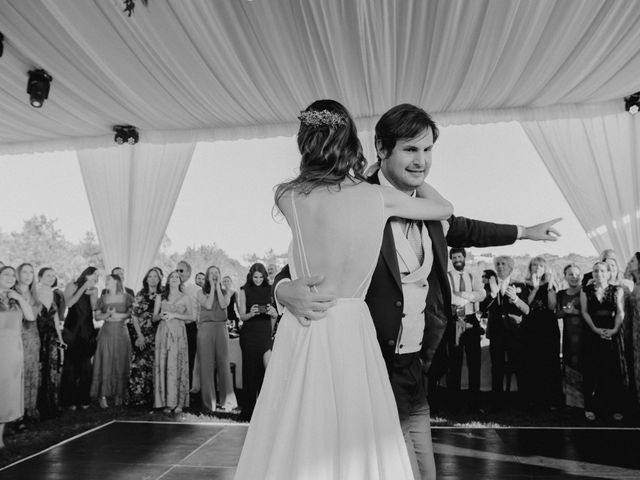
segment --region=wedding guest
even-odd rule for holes
[[[104,322],[98,335],[96,352],[93,363],[93,372],[90,393],[90,397],[98,397],[100,407],[104,409],[108,408],[107,397],[112,398],[115,406],[122,406],[127,390],[130,370],[131,350],[131,340],[124,321],[130,318],[133,302],[133,297],[124,291],[120,276],[116,274],[107,275],[105,282],[106,291],[97,302],[95,316],[96,320]]]
[[[226,412],[238,408],[232,381],[229,360],[229,338],[227,326],[227,310],[230,296],[229,291],[223,288],[220,270],[217,266],[211,266],[207,269],[205,282],[202,290],[197,295],[200,311],[198,329],[198,340],[197,355],[200,371],[200,383],[202,406],[209,411],[216,411],[216,392],[214,379],[217,373],[218,403]]]
[[[194,321],[195,317],[192,300],[183,291],[183,284],[180,273],[177,269],[169,274],[165,288],[161,295],[155,296],[154,313],[154,319],[159,322],[155,340],[154,385],[154,408],[164,408],[165,413],[173,412],[177,414],[181,413],[184,407],[189,407],[189,368],[187,336],[185,323]]]
[[[268,278],[267,279],[269,285],[273,285],[274,279],[278,272],[278,269],[276,265],[272,263],[269,263],[266,269]]]
[[[447,386],[449,390],[460,392],[461,386],[461,376],[464,356],[467,362],[469,399],[473,408],[479,408],[481,361],[481,337],[484,332],[476,315],[477,306],[487,295],[479,277],[466,270],[466,249],[454,247],[450,249],[449,255],[453,268],[448,274],[452,295],[451,299],[454,316],[456,323],[454,343],[451,347],[451,356],[449,360],[449,370],[447,376]]]
[[[617,260],[617,255],[614,249],[604,249],[600,254],[600,261],[605,261],[611,258]],[[582,282],[582,287],[586,286],[589,283],[593,281],[592,277],[594,272],[588,272],[584,274]]]
[[[161,294],[161,275],[157,269],[151,268],[146,274],[142,281],[143,287],[138,293],[133,302],[131,322],[135,333],[134,347],[132,347],[132,356],[129,383],[129,405],[143,406],[153,406],[153,370],[155,354],[155,337],[158,323],[153,321],[153,315],[156,296]]]
[[[35,322],[35,316],[31,307],[25,298],[13,289],[16,282],[16,272],[11,266],[1,266],[0,271],[0,384],[3,388],[0,388],[0,449],[4,447],[4,430],[5,424],[22,417],[24,410],[23,383],[23,372],[24,364],[21,331],[23,321]]]
[[[565,282],[569,286],[557,293],[557,316],[563,320],[562,348],[563,370],[563,387],[566,405],[571,407],[584,408],[583,383],[583,363],[585,330],[586,324],[582,318],[580,308],[580,301],[582,274],[580,268],[574,264],[568,264],[563,270]]]
[[[630,344],[631,356],[631,361],[629,364],[630,376],[634,389],[637,404],[640,404],[640,252],[636,252],[631,258],[627,265],[625,273],[634,283],[634,286],[629,296],[626,311],[629,314],[631,322],[631,339]]]
[[[223,279],[223,285],[224,289],[230,292],[230,297],[229,304],[227,308],[227,316],[231,331],[236,333],[239,329],[239,319],[237,309],[237,300],[238,296],[237,293],[233,287],[233,279],[229,276],[224,276]]]
[[[59,291],[53,289],[56,282],[55,271],[49,267],[39,269],[37,294],[41,307],[37,317],[38,330],[40,335],[40,358],[41,380],[38,396],[38,410],[42,419],[53,418],[59,414],[59,402],[58,395],[60,387],[61,371],[63,359],[62,350],[67,347],[62,338],[62,324],[59,313],[60,300],[56,298],[60,295]]]
[[[24,395],[25,417],[35,419],[39,418],[39,413],[37,409],[38,392],[40,384],[40,351],[41,345],[37,322],[23,321],[22,338],[24,353]],[[17,279],[14,289],[24,297],[30,305],[34,315],[37,316],[41,306],[37,296],[36,288],[35,273],[32,265],[28,263],[23,263],[17,267],[16,271]],[[19,428],[24,428],[24,424],[20,423]]]
[[[97,306],[98,296],[98,290],[96,286],[98,279],[97,269],[93,267],[87,267],[74,282],[69,283],[64,290],[65,300],[68,310],[64,323],[63,338],[67,346],[61,381],[60,402],[62,406],[67,406],[74,411],[78,405],[87,410],[90,404],[91,370],[91,359],[94,355],[97,344],[96,333],[93,322],[93,312]]]
[[[121,267],[116,267],[112,269],[111,274],[113,275],[117,275],[120,279],[123,286],[124,293],[128,294],[129,295],[133,298],[135,296],[135,292],[130,288],[126,286],[125,285],[125,272],[123,268]],[[102,293],[105,294],[104,290]]]
[[[274,307],[266,269],[262,263],[254,263],[249,270],[246,282],[239,292],[238,297],[238,306],[240,318],[243,323],[240,333],[240,344],[242,352],[242,365],[243,397],[241,418],[248,421],[251,417],[264,377],[265,369],[264,360],[265,354],[272,349],[272,323],[278,315]]]
[[[505,375],[508,365],[515,376],[520,390],[522,386],[522,338],[520,330],[523,316],[529,314],[530,309],[526,301],[528,294],[526,286],[522,283],[512,281],[511,277],[514,267],[514,261],[512,257],[506,256],[497,256],[494,261],[494,266],[498,277],[489,279],[490,290],[487,306],[488,317],[487,326],[487,336],[490,340],[491,373],[492,379],[493,407],[499,407],[503,401],[503,395]]]
[[[556,293],[557,287],[552,273],[543,257],[537,256],[532,259],[529,264],[526,285],[528,293],[527,302],[530,309],[529,314],[524,317],[521,327],[521,331],[523,343],[523,375],[526,380],[523,393],[526,401],[530,404],[555,409],[562,404],[562,379],[560,359],[560,331],[556,313],[556,306],[557,300]]]
[[[592,272],[593,282],[584,287],[580,297],[581,313],[589,328],[585,338],[585,366],[584,385],[585,417],[589,420],[595,420],[596,411],[609,413],[613,412],[613,418],[618,421],[623,420],[622,409],[626,384],[627,373],[620,330],[624,316],[623,295],[622,288],[609,283],[611,271],[607,262],[596,262]]]
[[[193,386],[193,374],[197,348],[197,316],[199,310],[197,300],[197,294],[200,288],[190,281],[192,270],[191,266],[187,261],[183,260],[178,263],[176,271],[180,274],[182,288],[181,292],[183,292],[191,302],[191,307],[190,311],[195,313],[195,317],[191,320],[185,321],[185,325],[188,347],[188,354],[189,386]]]
[[[624,278],[624,273],[620,270],[617,259],[613,258],[609,258],[604,261],[608,264],[610,272],[610,277],[609,284],[619,286],[622,288],[625,295],[629,294],[633,290],[634,284],[632,280]]]
[[[203,272],[198,272],[195,276],[194,283],[200,288],[202,288],[204,286],[205,280],[205,273]]]

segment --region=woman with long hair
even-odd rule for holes
[[[441,220],[452,215],[452,206],[427,184],[419,186],[416,199],[395,189],[366,183],[363,174],[366,164],[353,120],[343,105],[331,100],[321,100],[313,103],[301,113],[298,144],[301,155],[300,172],[296,178],[277,187],[275,198],[294,235],[288,258],[293,277],[319,275],[325,278],[316,288],[320,293],[335,295],[339,299],[322,320],[310,321],[285,312],[280,322],[269,364],[236,472],[236,479],[324,479],[341,478],[414,479],[387,371],[377,339],[373,322],[364,298],[380,253],[383,231],[389,217]]]
[[[227,310],[231,293],[222,286],[222,277],[219,267],[211,265],[207,270],[202,290],[197,293],[197,299],[200,310],[199,314],[197,350],[200,378],[200,389],[203,408],[213,412],[216,408],[216,392],[214,379],[217,375],[217,384],[219,395],[217,404],[227,412],[237,408],[237,404],[231,375],[229,359],[229,338],[227,326]]]
[[[98,397],[100,408],[108,408],[107,397],[112,398],[115,406],[122,406],[127,390],[129,377],[131,350],[131,343],[125,321],[130,318],[133,302],[132,296],[125,292],[120,276],[116,274],[111,274],[106,276],[105,285],[105,291],[98,301],[96,307],[95,318],[103,323],[97,338],[97,346],[93,364],[93,373],[90,394],[93,398]]]
[[[37,322],[23,321],[22,339],[24,352],[24,389],[25,417],[33,419],[39,418],[39,413],[37,408],[38,394],[40,383],[40,351],[41,345]],[[41,306],[37,296],[35,274],[33,266],[28,263],[23,263],[16,268],[17,282],[13,288],[25,298],[31,307],[35,316],[39,313]]]
[[[90,406],[91,368],[91,359],[95,353],[96,343],[96,333],[93,322],[93,313],[97,305],[98,297],[98,290],[96,286],[98,279],[98,273],[96,267],[91,266],[84,269],[77,279],[66,286],[64,294],[68,312],[64,323],[63,338],[67,346],[61,381],[60,402],[62,406],[66,406],[74,411],[78,405],[85,409]]]
[[[571,407],[584,408],[583,381],[584,345],[587,326],[581,315],[580,306],[580,296],[582,289],[582,272],[576,264],[569,264],[563,269],[564,277],[567,287],[557,293],[557,316],[563,320],[562,351],[563,387],[566,405]]]
[[[243,395],[241,419],[250,420],[263,382],[265,371],[265,357],[272,348],[272,333],[273,323],[277,317],[277,312],[274,307],[266,267],[261,263],[254,263],[249,270],[246,281],[238,293],[238,309],[240,318],[243,322],[240,332],[240,344],[242,355],[242,373]]]
[[[34,322],[35,316],[31,307],[27,300],[13,288],[16,282],[16,272],[11,266],[1,266],[0,271],[0,384],[3,388],[0,388],[0,449],[4,447],[3,437],[5,424],[22,417],[24,411],[23,374],[24,363],[21,331],[23,321]]]
[[[585,362],[584,387],[585,417],[589,420],[594,420],[597,413],[613,413],[613,419],[619,421],[623,419],[622,410],[624,403],[625,391],[628,386],[627,367],[624,355],[622,336],[620,331],[624,315],[623,292],[621,287],[610,283],[611,268],[607,262],[595,262],[593,269],[593,282],[584,287],[580,297],[582,315],[589,328],[585,340]]]
[[[155,337],[158,323],[153,321],[153,312],[155,304],[155,299],[162,291],[161,284],[162,276],[158,268],[151,268],[145,275],[142,281],[143,286],[136,296],[133,304],[131,322],[135,333],[129,383],[129,404],[139,406],[153,406],[153,369],[155,353]]]
[[[557,285],[544,257],[537,256],[530,260],[526,282],[528,293],[529,314],[525,316],[521,326],[521,330],[524,349],[523,366],[524,370],[523,375],[526,380],[524,387],[526,398],[531,404],[547,408],[558,408],[562,403],[561,371],[560,354],[560,331],[556,313],[556,307],[557,299],[556,295]]]
[[[179,271],[175,270],[168,275],[166,285],[162,294],[155,297],[154,310],[154,319],[159,322],[155,340],[154,385],[154,408],[163,408],[165,413],[173,412],[177,414],[181,413],[184,407],[189,407],[189,367],[187,338],[185,322],[195,320],[192,300],[182,292],[183,285]]]
[[[40,358],[41,378],[40,389],[38,395],[38,410],[42,419],[52,418],[58,415],[59,406],[58,395],[59,391],[63,356],[62,352],[66,345],[62,338],[62,324],[59,312],[59,301],[54,286],[56,282],[55,271],[49,267],[43,267],[38,272],[38,282],[37,293],[41,306],[37,319],[38,329],[40,336]]]

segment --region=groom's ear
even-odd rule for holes
[[[381,140],[380,139],[376,139],[375,143],[377,156],[380,161],[385,159],[389,156],[387,151],[383,149],[383,145]]]

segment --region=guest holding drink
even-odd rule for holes
[[[125,321],[130,318],[133,302],[132,296],[125,292],[120,276],[116,274],[109,274],[105,280],[106,291],[97,302],[95,319],[104,322],[98,336],[97,347],[94,359],[91,392],[91,397],[98,397],[100,408],[108,408],[107,397],[112,398],[116,407],[122,405],[127,391],[129,377],[131,350],[131,344]]]
[[[64,295],[68,311],[64,325],[63,338],[68,347],[66,352],[61,381],[60,401],[62,406],[67,406],[74,411],[78,405],[87,410],[90,404],[90,392],[92,372],[91,359],[95,353],[96,343],[96,333],[93,322],[93,312],[97,306],[98,296],[98,290],[96,286],[98,279],[97,269],[93,267],[87,267],[74,282],[70,283],[66,286]]]
[[[24,411],[23,382],[23,372],[24,364],[21,332],[23,321],[34,322],[35,316],[31,307],[25,298],[13,289],[16,282],[16,272],[11,266],[1,266],[0,271],[0,383],[1,387],[0,392],[0,449],[4,448],[4,441],[3,437],[5,424],[21,417]]]
[[[583,382],[584,342],[586,334],[586,324],[581,315],[580,306],[580,296],[582,288],[582,272],[576,264],[568,264],[563,271],[568,288],[559,291],[557,295],[557,316],[563,320],[562,350],[563,368],[563,387],[566,405],[571,407],[584,408]]]
[[[198,330],[197,356],[200,369],[200,388],[203,408],[213,412],[216,408],[216,400],[215,379],[217,371],[218,403],[224,410],[230,411],[238,407],[233,387],[229,362],[229,339],[227,325],[227,308],[229,304],[230,292],[222,287],[222,280],[219,268],[211,265],[206,271],[205,280],[202,290],[196,294],[200,310]]]
[[[156,296],[161,294],[161,274],[158,269],[152,268],[146,274],[142,281],[143,287],[138,293],[133,302],[131,322],[135,333],[129,381],[129,404],[139,406],[144,405],[151,406],[153,402],[153,371],[155,352],[155,337],[158,323],[153,321],[153,314]]]
[[[38,329],[40,336],[40,354],[41,382],[38,397],[38,410],[42,419],[52,418],[58,415],[59,404],[58,395],[59,391],[63,356],[62,352],[66,345],[62,338],[62,324],[60,317],[56,291],[53,288],[56,282],[55,272],[52,268],[44,267],[39,270],[38,277],[39,282],[37,290],[37,294],[41,304],[41,308],[37,317]]]
[[[620,331],[624,316],[623,295],[622,288],[609,283],[611,271],[607,262],[596,262],[593,268],[593,282],[584,287],[580,295],[581,313],[589,328],[585,340],[585,366],[584,385],[585,417],[589,420],[596,419],[596,411],[609,413],[613,412],[614,420],[619,421],[623,419],[622,411],[627,378],[627,370]]]

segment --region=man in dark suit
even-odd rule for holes
[[[407,222],[401,219],[391,219],[385,227],[380,254],[366,298],[372,316],[398,408],[401,425],[416,478],[435,479],[435,464],[429,424],[429,410],[426,391],[425,378],[448,321],[453,321],[451,314],[451,296],[447,274],[447,244],[460,247],[501,245],[512,244],[518,237],[540,240],[554,240],[557,233],[551,226],[555,221],[544,223],[527,229],[513,225],[501,225],[452,216],[446,221]],[[392,108],[381,117],[376,126],[376,144],[379,171],[368,177],[371,183],[390,186],[410,195],[423,183],[430,169],[432,148],[438,136],[438,129],[429,115],[420,107],[404,104]],[[313,294],[309,288],[322,282],[322,277],[303,278],[281,284],[282,279],[290,276],[287,266],[274,281],[274,297],[296,316],[319,320],[335,300],[332,296]]]

